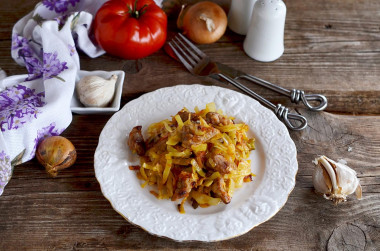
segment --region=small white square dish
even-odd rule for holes
[[[105,107],[87,107],[82,104],[79,100],[77,92],[75,87],[73,96],[71,102],[70,106],[73,113],[80,114],[110,114],[115,112],[120,109],[120,105],[123,86],[125,74],[124,71],[85,71],[79,70],[76,80],[76,85],[80,79],[86,76],[93,76],[93,75],[108,79],[114,74],[118,76],[115,87],[115,91],[113,99],[109,106]]]

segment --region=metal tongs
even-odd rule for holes
[[[202,76],[209,76],[220,81],[220,80],[224,80],[246,93],[260,102],[264,105],[273,110],[277,117],[285,123],[287,127],[293,130],[303,130],[307,125],[307,120],[304,116],[297,114],[289,113],[289,109],[280,104],[276,105],[254,92],[236,80],[242,78],[255,83],[289,97],[293,103],[299,103],[301,100],[310,110],[317,111],[323,111],[327,106],[327,100],[325,96],[318,94],[305,94],[303,91],[294,89],[291,91],[261,79],[237,70],[217,62],[213,62],[210,58],[187,39],[182,34],[178,33],[167,45],[169,46],[170,50],[166,47],[168,54],[173,57],[180,60],[183,64],[192,74]],[[318,101],[318,106],[312,106],[308,101]],[[299,121],[298,125],[291,122],[292,121]]]

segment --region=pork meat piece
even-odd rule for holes
[[[207,141],[213,137],[220,132],[218,129],[211,127],[205,127],[200,125],[196,125],[192,124],[194,125],[186,125],[183,127],[182,136],[182,145],[187,148],[190,148],[192,144],[193,145],[201,144]],[[204,133],[201,135],[196,135],[195,130],[201,131]]]
[[[206,115],[206,122],[213,125],[218,125],[220,124],[225,125],[229,125],[233,124],[233,121],[225,116],[222,115],[216,112],[208,112]]]
[[[185,171],[181,171],[178,177],[178,179],[176,183],[176,188],[172,197],[172,201],[174,201],[180,198],[184,198],[184,197],[188,196],[192,189],[196,184],[196,180],[191,173]]]
[[[221,154],[212,154],[210,157],[213,161],[215,164],[215,166],[212,166],[210,167],[221,174],[227,174],[236,169],[236,164],[232,161],[231,161],[226,158]]]
[[[223,178],[217,178],[214,182],[211,187],[211,191],[215,194],[215,196],[221,199],[225,204],[229,204],[231,200],[231,198],[228,194],[226,189],[226,185]]]
[[[136,152],[139,156],[144,156],[146,151],[146,148],[143,136],[141,131],[142,127],[143,126],[135,126],[131,131],[129,135],[128,141],[128,145],[130,148],[132,152]]]

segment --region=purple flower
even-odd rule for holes
[[[69,4],[70,4],[74,7],[80,0],[43,0],[42,3],[45,7],[52,11],[54,11],[57,13],[63,13],[67,11],[68,9]]]
[[[42,3],[47,8],[52,11],[55,11],[57,13],[65,13],[63,12],[67,11],[68,1],[66,0],[43,0]]]
[[[44,139],[51,136],[56,136],[60,135],[63,131],[63,129],[54,128],[56,127],[56,124],[54,122],[49,125],[45,127],[44,127],[37,131],[37,137],[34,141],[34,147],[31,153],[31,158],[33,158],[35,154],[38,144]]]
[[[76,4],[77,3],[81,2],[79,1],[81,0],[69,0],[69,3],[74,7]]]
[[[15,32],[12,36],[12,45],[11,49],[13,50],[26,46],[24,45],[28,45],[28,40],[25,38],[16,34]]]
[[[52,77],[57,77],[60,73],[66,69],[68,69],[66,61],[61,63],[57,57],[57,52],[53,52],[55,53],[44,53],[43,58],[43,78],[44,80],[54,78]]]
[[[66,69],[68,69],[66,61],[61,63],[60,60],[56,57],[58,56],[57,52],[53,52],[55,53],[43,53],[43,63],[38,59],[34,57],[24,57],[24,61],[29,74],[28,78],[25,80],[28,81],[33,80],[38,78],[43,77],[43,80],[52,79],[50,78],[56,77],[64,81],[64,80],[58,77],[59,74]]]
[[[39,78],[43,75],[43,67],[41,63],[37,58],[31,57],[24,57],[24,61],[29,74],[27,79],[25,80],[28,81],[33,80]]]
[[[29,44],[29,41],[25,38],[14,33],[12,37],[12,45],[11,49],[14,50],[18,50],[19,59],[21,57],[28,57],[32,56],[33,52]]]
[[[68,43],[68,47],[70,54],[70,56],[72,56],[76,53],[76,49],[75,46],[73,46],[69,44]]]
[[[21,48],[18,52],[18,58],[31,57],[32,57],[33,53],[30,47],[24,47],[26,48]]]
[[[0,161],[4,161],[7,157],[9,160],[9,158],[4,151],[1,151],[0,154]]]
[[[34,53],[29,44],[29,41],[25,38],[14,33],[12,37],[12,50],[18,50],[18,54],[19,58],[23,58],[27,69],[29,74],[28,78],[25,80],[28,81],[33,80],[41,77],[42,75],[44,80],[49,79],[53,77],[57,77],[59,73],[68,68],[66,65],[66,62],[61,63],[57,58],[57,52],[51,53],[43,53],[41,50],[41,55],[36,55],[43,58],[43,64],[38,58],[34,57]],[[72,52],[73,48],[70,48],[70,56]],[[78,0],[71,0],[76,1]],[[64,16],[61,17],[64,18]]]
[[[11,130],[20,128],[26,123],[36,118],[41,113],[38,108],[43,106],[45,104],[43,100],[44,98],[44,92],[39,93],[35,93],[35,91],[25,86],[21,85],[17,85],[6,88],[4,91],[0,92],[0,127],[1,131]]]

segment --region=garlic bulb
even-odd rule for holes
[[[90,107],[104,107],[108,105],[112,100],[114,95],[116,82],[118,77],[116,75],[112,75],[110,79],[107,80],[98,76],[85,76],[78,82],[76,87],[80,102],[84,105]]]
[[[330,159],[325,156],[321,156],[316,158],[314,164],[316,164],[313,174],[313,181],[314,187],[318,193],[322,193],[326,199],[331,200],[336,204],[340,202],[346,201],[346,197],[356,191],[356,197],[360,200],[362,196],[362,192],[360,184],[355,171],[346,165],[341,163],[338,163]]]

